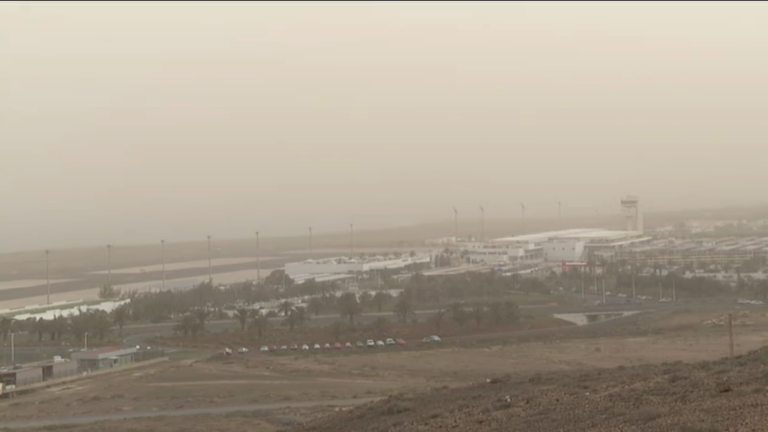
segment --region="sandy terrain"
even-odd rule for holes
[[[650,318],[637,324],[629,336],[596,337],[584,339],[503,344],[504,340],[493,346],[477,347],[447,343],[439,349],[389,352],[367,351],[346,355],[262,354],[228,357],[219,356],[198,361],[179,359],[141,369],[121,372],[96,380],[86,380],[9,400],[0,400],[0,425],[4,421],[46,418],[63,416],[155,410],[162,411],[290,401],[316,401],[375,397],[401,393],[413,393],[444,386],[453,387],[482,382],[500,375],[527,376],[536,372],[566,373],[570,371],[675,361],[687,362],[716,359],[728,353],[727,329],[720,324],[704,325],[703,322],[722,317],[722,313],[677,312],[661,318]],[[734,328],[736,353],[744,353],[762,346],[768,337],[768,319],[763,312],[754,311],[738,316]],[[170,430],[181,425],[196,425],[192,416],[172,419],[143,419],[141,424],[164,425]],[[240,430],[235,416],[229,415],[224,427],[209,430]],[[69,426],[70,431],[92,431],[93,425]],[[308,419],[328,411],[320,409],[304,413],[302,419]],[[116,431],[128,431],[118,422],[110,422],[108,428]],[[259,418],[265,425],[255,422],[266,431],[271,420]]]
[[[206,260],[166,263],[165,270],[170,271],[191,269],[200,268],[207,268],[209,264],[207,258]],[[147,266],[113,269],[112,274],[131,274],[149,272],[158,272],[162,271],[162,264],[147,265]],[[219,258],[211,260],[211,266],[219,266],[249,263],[256,265],[256,257],[250,258]],[[261,257],[260,261],[267,261],[275,259],[277,257]],[[107,274],[107,271],[98,271],[96,272],[91,272],[91,274]]]

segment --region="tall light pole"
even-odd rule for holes
[[[521,210],[522,226],[522,231],[524,234],[526,230],[525,215],[525,211],[526,209],[524,204],[522,203],[520,203]]]
[[[51,300],[50,295],[51,297],[50,284],[50,252],[49,250],[45,250],[46,260],[46,275],[47,297],[47,304],[49,305],[51,304]]]
[[[257,230],[255,233],[256,237],[256,251],[257,273],[257,284],[261,284],[260,269],[260,237],[259,239],[260,234]]]
[[[485,240],[485,215],[484,208],[481,204],[479,207],[481,212],[481,241],[484,242]]]
[[[454,215],[454,238],[457,243],[459,238],[458,235],[458,211],[456,207],[453,207]]]
[[[312,234],[312,227],[310,227],[308,228],[309,234],[309,251],[310,259],[313,258],[313,244],[312,239],[313,241]]]
[[[674,272],[672,274],[672,301],[675,302],[676,300],[676,280]]]
[[[84,335],[84,348],[86,352],[88,349],[88,332],[85,332]]]
[[[351,257],[354,253],[354,224],[350,224],[350,255]]]
[[[108,286],[110,287],[112,286],[112,282],[111,255],[112,245],[108,243],[107,248],[108,268]]]
[[[13,332],[11,332],[11,363],[14,364],[15,364],[15,333]]]
[[[562,208],[561,203],[562,202],[558,201],[558,218],[561,219],[562,219]]]
[[[161,249],[162,271],[162,287],[164,291],[166,287],[166,279],[165,258],[165,240],[161,240]]]
[[[212,236],[208,235],[207,237],[208,247],[208,265],[209,281],[211,285],[213,287],[212,268],[211,245],[211,243]]]

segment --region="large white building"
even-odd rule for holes
[[[461,245],[462,252],[466,253],[470,263],[477,264],[481,263],[491,265],[500,265],[539,261],[543,260],[542,247],[527,245],[505,244],[486,242],[474,242],[472,243],[465,243]]]
[[[419,263],[430,263],[432,259],[430,255],[419,254],[412,257],[407,255],[399,257],[385,257],[379,256],[364,258],[357,258],[341,257],[312,260],[312,259],[300,262],[288,263],[285,266],[285,271],[291,278],[309,275],[345,274],[350,273],[365,272],[375,270],[404,268],[409,265]]]
[[[544,260],[552,262],[565,261],[577,261],[586,259],[588,254],[593,252],[610,253],[618,249],[629,247],[651,240],[651,237],[645,236],[639,231],[626,231],[582,228],[538,233],[494,239],[492,243],[512,245],[522,245],[526,247],[540,247],[542,251]]]

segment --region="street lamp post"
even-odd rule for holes
[[[350,256],[354,255],[354,224],[350,224]]]
[[[166,279],[165,258],[165,240],[161,240],[161,249],[162,271],[162,287],[164,291],[166,287]]]
[[[11,332],[11,363],[14,364],[15,364],[15,333],[13,332]]]
[[[312,227],[310,227],[308,228],[309,234],[309,251],[310,259],[313,258],[313,244],[312,239],[313,241],[312,234]]]
[[[84,348],[86,352],[88,349],[88,332],[85,332],[84,335]]]
[[[522,231],[524,234],[526,230],[525,219],[525,211],[526,209],[524,204],[522,203],[520,203],[521,208],[522,226]]]
[[[484,242],[485,240],[485,213],[484,208],[481,204],[479,207],[481,212],[481,241]]]
[[[112,285],[112,274],[111,255],[112,245],[108,243],[107,248],[108,268],[108,286],[111,287]]]
[[[453,207],[454,215],[454,238],[457,243],[459,238],[458,233],[458,211],[456,207]]]
[[[51,297],[50,284],[50,257],[49,259],[50,252],[49,250],[45,250],[46,260],[46,276],[47,298],[47,304],[49,305],[51,304],[51,300],[50,295]]]
[[[562,219],[562,208],[561,203],[562,202],[558,201],[558,218],[561,219]]]
[[[260,269],[260,244],[259,235],[261,234],[257,231],[255,232],[256,238],[256,251],[257,273],[257,284],[261,284]]]
[[[208,246],[208,265],[209,281],[211,285],[213,287],[212,268],[211,247],[211,242],[212,236],[208,234],[207,238]]]

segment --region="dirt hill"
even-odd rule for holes
[[[669,432],[768,431],[768,349],[762,349],[737,358],[732,363],[727,359],[689,364],[677,363],[598,370],[580,371],[494,378],[467,387],[430,389],[419,395],[395,395],[385,400],[316,420],[292,430],[296,432],[408,431],[524,431],[528,432],[577,431],[660,431]]]

